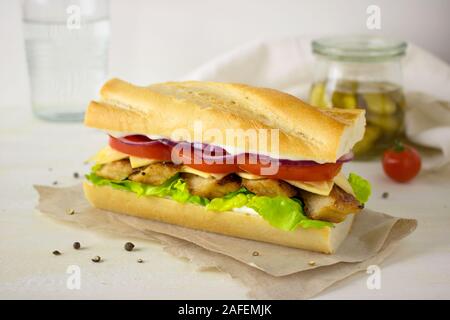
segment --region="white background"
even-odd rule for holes
[[[429,50],[450,63],[450,20],[448,16],[450,9],[450,0],[377,0],[336,0],[332,1],[318,0],[313,1],[299,0],[134,0],[111,0],[112,29],[110,69],[110,75],[120,77],[139,84],[143,84],[174,79],[187,73],[203,63],[221,53],[252,40],[267,37],[299,34],[317,36],[333,34],[379,32],[366,30],[366,15],[367,5],[376,4],[381,8],[381,28],[380,33],[413,42]],[[7,105],[23,106],[29,102],[27,77],[20,19],[20,0],[0,0],[0,107]],[[20,89],[21,95],[15,94]]]

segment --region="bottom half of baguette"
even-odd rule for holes
[[[138,196],[134,193],[128,191],[120,190],[107,186],[96,186],[84,181],[84,192],[87,199],[94,207],[114,212],[177,225],[194,229],[201,230],[247,239],[271,243],[279,245],[326,253],[334,253],[350,230],[354,215],[349,215],[342,223],[336,223],[334,227],[314,228],[298,228],[294,231],[285,231],[272,226],[260,216],[239,212],[230,211],[220,212],[208,210],[202,206],[188,203],[182,204],[171,199],[146,196]]]

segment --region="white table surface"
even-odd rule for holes
[[[32,187],[33,184],[51,185],[54,180],[64,186],[81,182],[73,177],[73,172],[86,173],[89,168],[82,162],[106,143],[106,137],[99,132],[84,128],[80,123],[70,124],[49,123],[33,118],[27,107],[15,108],[3,108],[0,120],[0,177],[1,181],[0,204],[0,298],[72,298],[205,299],[233,299],[246,298],[247,288],[224,272],[200,272],[189,262],[174,257],[167,253],[156,243],[116,236],[107,236],[65,225],[58,224],[36,212],[37,194]],[[343,281],[319,295],[318,299],[339,298],[373,299],[386,298],[450,298],[450,192],[450,170],[422,174],[410,184],[395,184],[385,177],[378,162],[368,163],[351,163],[348,167],[371,180],[374,191],[367,207],[399,216],[419,219],[419,228],[411,235],[402,241],[396,252],[381,265],[381,290],[368,290],[366,286],[367,274],[361,273]],[[81,269],[81,290],[70,290],[65,286],[68,276],[66,272],[68,265],[78,265]],[[130,253],[123,250],[123,244],[127,241],[133,241],[139,249]],[[97,264],[91,262],[90,258],[98,254],[104,258],[104,262]],[[83,250],[76,251],[71,248],[74,241],[82,242]],[[56,249],[62,251],[62,256],[53,256],[52,251]],[[381,195],[386,190],[390,195],[388,199],[382,199]],[[146,260],[142,265],[135,262],[138,258]]]

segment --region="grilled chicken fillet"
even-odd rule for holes
[[[300,194],[304,204],[304,208],[307,215],[314,219],[327,221],[337,223],[343,221],[348,214],[355,213],[361,210],[364,206],[350,194],[346,192],[336,185],[333,188],[328,196],[317,195],[300,189]]]
[[[170,163],[154,163],[142,168],[137,172],[131,175],[128,179],[138,182],[146,184],[155,185],[160,185],[179,172],[181,167],[177,165]]]
[[[297,192],[296,188],[283,181],[279,180],[269,179],[255,179],[257,180],[242,179],[242,185],[247,188],[251,192],[256,194],[256,195],[273,197],[278,196],[282,196],[291,197],[296,196]]]
[[[96,174],[101,177],[112,180],[123,180],[127,178],[131,173],[132,175],[133,170],[130,163],[128,159],[121,160],[115,161],[102,165],[102,167],[96,171]]]
[[[182,177],[186,182],[188,186],[189,190],[192,194],[208,198],[215,198],[222,197],[231,192],[238,190],[241,186],[241,182],[239,177],[232,174],[228,175],[221,179],[207,178],[200,177],[196,175],[188,173],[183,173]]]

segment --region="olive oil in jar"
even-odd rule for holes
[[[315,106],[322,107],[334,107],[347,109],[360,108],[365,109],[366,113],[366,127],[364,138],[354,146],[353,151],[358,159],[368,159],[380,154],[397,139],[402,137],[404,133],[404,124],[405,102],[404,96],[400,86],[386,82],[360,82],[341,79],[343,80],[319,82],[313,84],[310,94],[310,103]]]

